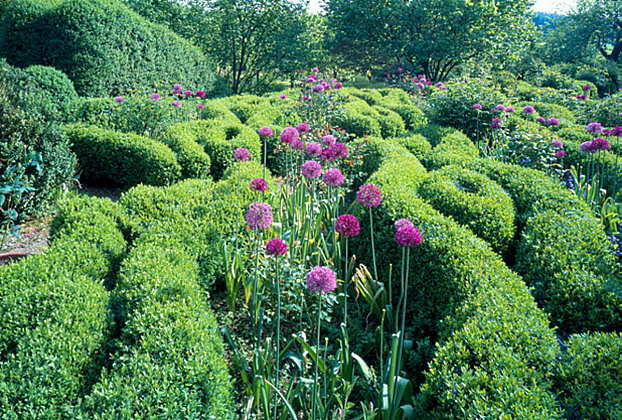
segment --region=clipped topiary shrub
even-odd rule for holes
[[[36,1],[14,0],[8,6],[0,28],[0,44],[7,53],[9,63],[20,66],[35,64],[51,65],[65,72],[73,81],[78,93],[84,96],[113,96],[138,91],[149,93],[155,89],[168,88],[175,83],[180,83],[194,89],[212,90],[215,78],[211,65],[199,49],[164,27],[150,23],[117,0],[94,0]]]
[[[387,108],[380,106],[374,106],[372,107],[378,114],[378,121],[381,126],[381,133],[383,137],[394,137],[403,135],[406,131],[405,123],[404,122],[398,113],[391,110]]]
[[[400,137],[393,140],[401,144],[411,153],[418,159],[421,160],[429,153],[431,152],[432,148],[430,143],[423,135],[419,134],[415,134],[408,136],[404,137]]]
[[[455,131],[442,137],[437,145],[428,153],[424,156],[423,161],[426,167],[432,169],[437,169],[449,165],[465,165],[479,157],[479,149],[473,144],[469,138],[460,132]]]
[[[365,102],[361,100],[348,102],[344,106],[344,110],[343,114],[339,115],[335,118],[335,125],[345,130],[350,133],[360,137],[367,136],[381,136],[382,132],[382,127],[378,120],[378,114]]]
[[[622,376],[622,336],[618,333],[591,333],[571,336],[566,343],[567,347],[558,364],[555,380],[557,388],[560,393],[559,398],[567,418],[572,420],[587,419],[617,419],[622,417],[622,389],[619,384]]]
[[[127,187],[143,183],[151,185],[167,185],[179,179],[181,175],[181,168],[177,161],[174,153],[165,145],[155,140],[137,135],[121,133],[92,126],[75,125],[65,127],[65,132],[72,145],[72,149],[76,154],[82,170],[82,178],[89,183]]]
[[[466,226],[481,238],[487,241],[498,254],[505,254],[514,236],[515,228],[514,222],[515,214],[513,201],[499,185],[485,176],[475,172],[457,167],[450,166],[431,173],[418,190],[418,194],[438,211],[446,216],[450,216],[459,223]]]
[[[184,125],[169,129],[163,136],[162,140],[175,154],[178,161],[182,169],[181,176],[184,178],[205,178],[210,174],[211,159],[202,146],[196,142],[193,130]]]

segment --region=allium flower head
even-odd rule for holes
[[[310,160],[305,162],[301,166],[301,172],[303,176],[309,179],[312,179],[320,177],[322,173],[322,168],[320,163],[316,161]]]
[[[305,123],[299,123],[296,127],[296,128],[300,133],[304,134],[309,132],[310,131],[310,127],[309,124]]]
[[[491,123],[491,128],[496,129],[497,129],[501,128],[501,124],[502,120],[499,118],[492,118]]]
[[[202,99],[204,99],[206,96],[206,92],[202,90],[197,90],[196,92],[196,96]]]
[[[578,94],[580,95],[576,95],[576,98],[582,100],[587,100],[587,95],[583,94]]]
[[[589,85],[585,85],[581,88],[585,91],[589,91],[593,88]]]
[[[331,146],[335,144],[337,141],[337,140],[334,136],[330,135],[327,135],[322,137],[322,143],[327,146]]]
[[[622,126],[617,126],[610,129],[610,135],[613,136],[622,137]]]
[[[153,93],[149,96],[150,98],[151,99],[155,101],[157,101],[161,100],[161,95],[157,93]]]
[[[338,82],[334,84],[334,89],[341,89],[345,86],[342,83]]]
[[[514,107],[510,106],[506,107],[505,111],[508,113],[514,113],[516,111]]]
[[[608,140],[604,138],[597,138],[592,141],[594,149],[597,151],[602,150],[609,150],[611,146]]]
[[[601,132],[603,128],[603,127],[600,123],[596,122],[592,122],[588,124],[587,123],[586,130],[587,131],[591,133],[595,133],[596,134]]]
[[[414,225],[410,220],[406,219],[399,219],[394,223],[394,227],[397,231],[398,230],[403,227],[409,226],[414,227]]]
[[[194,96],[194,94],[191,90],[187,90],[183,92],[185,96],[190,97]]]
[[[371,184],[367,184],[360,187],[357,193],[357,202],[362,205],[366,207],[378,207],[382,202],[382,194],[380,189],[378,186]]]
[[[562,149],[564,148],[564,144],[561,140],[555,139],[551,141],[551,143],[554,147],[558,149]]]
[[[324,183],[330,187],[339,187],[345,182],[345,178],[340,170],[336,168],[329,168],[324,174],[323,179]]]
[[[307,96],[303,96],[303,101],[307,101],[311,100],[311,97]]]
[[[419,82],[415,84],[417,85],[416,86],[421,89],[425,89],[426,85],[423,83]]]
[[[205,105],[203,104],[198,104],[197,103],[196,108],[200,110],[205,109]]]
[[[313,87],[313,91],[317,93],[323,92],[325,89],[324,85],[320,84],[317,85]]]
[[[114,102],[119,103],[121,103],[125,101],[125,98],[122,96],[118,96],[114,98]]]
[[[265,126],[257,130],[258,135],[262,137],[270,137],[274,136],[274,132],[271,127]]]
[[[437,82],[435,86],[440,88],[444,87],[444,83],[442,82]]]
[[[562,150],[558,150],[557,152],[556,150],[555,157],[558,158],[562,158],[566,156],[567,154],[566,152]]]
[[[401,227],[396,231],[395,236],[396,243],[401,246],[408,247],[418,246],[423,240],[423,237],[420,231],[414,226],[406,225]]]
[[[471,107],[474,109],[482,109],[482,105],[480,104],[475,104]]]
[[[233,152],[233,158],[237,161],[249,161],[250,159],[250,152],[245,148],[236,148]]]
[[[336,275],[330,268],[323,266],[315,266],[306,276],[306,286],[312,293],[329,293],[335,290],[337,286]]]
[[[176,100],[171,103],[172,105],[173,106],[179,108],[182,106],[182,103],[179,101]]]
[[[248,225],[252,230],[258,230],[270,228],[273,222],[272,207],[266,203],[258,202],[254,202],[249,205],[245,218]]]
[[[560,120],[556,118],[548,118],[550,119],[546,120],[546,123],[551,126],[559,126],[560,124]]]
[[[506,111],[506,107],[503,104],[499,104],[497,105],[492,109],[499,111]]]
[[[315,67],[311,69],[311,72],[314,73],[319,73],[320,71],[321,70],[317,67]]]
[[[280,138],[282,142],[286,143],[291,144],[293,140],[295,140],[299,139],[300,135],[296,128],[292,127],[286,127],[282,132]]]
[[[176,85],[173,85],[172,92],[174,94],[178,94],[182,93],[183,89],[182,85],[178,84],[174,84]]]
[[[537,122],[542,123],[543,123],[543,124],[547,122],[547,120],[545,118],[541,117],[537,117],[536,120]]]
[[[263,178],[256,178],[250,181],[250,187],[252,190],[264,193],[268,190],[268,182]]]
[[[280,256],[286,254],[288,250],[287,244],[282,240],[278,238],[275,238],[268,241],[265,248],[268,255]]]
[[[598,149],[595,148],[593,141],[588,141],[581,143],[580,148],[581,151],[585,153],[593,153],[597,151]]]
[[[335,230],[341,235],[347,237],[354,237],[359,235],[361,229],[359,220],[354,216],[350,214],[345,214],[338,217],[335,222]]]
[[[536,110],[533,106],[529,105],[526,105],[528,106],[523,107],[522,112],[525,114],[533,114],[537,111]]]
[[[305,144],[302,140],[298,139],[294,139],[290,144],[293,150],[305,150],[306,146]]]
[[[280,94],[279,97],[281,99],[287,99],[288,97],[288,95],[284,94]]]
[[[307,155],[314,157],[318,157],[320,156],[322,151],[322,146],[318,143],[314,142],[310,142],[312,143],[307,144],[305,151]]]

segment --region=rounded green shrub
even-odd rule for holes
[[[559,398],[567,419],[575,420],[584,419],[615,419],[622,418],[622,388],[619,381],[622,376],[622,336],[618,333],[591,333],[571,336],[566,343],[567,348],[558,364],[555,381],[560,394]]]
[[[177,161],[174,153],[164,144],[146,137],[112,131],[92,126],[76,125],[66,126],[65,132],[72,145],[72,149],[76,154],[82,170],[82,176],[85,181],[90,183],[128,187],[142,183],[153,185],[167,185],[179,179],[181,174],[181,168]]]
[[[350,133],[360,137],[367,136],[380,136],[382,132],[381,125],[378,120],[378,115],[366,102],[359,100],[360,101],[349,102],[344,105],[344,111],[342,115],[338,115],[334,122],[336,126],[345,130]]]
[[[373,108],[378,114],[378,121],[381,126],[381,133],[383,137],[394,137],[402,135],[406,132],[406,127],[404,122],[399,114],[387,108],[380,106],[373,106]]]
[[[460,132],[455,131],[443,137],[442,137],[439,143],[430,152],[426,154],[423,160],[426,167],[430,169],[437,169],[449,165],[457,165],[462,166],[467,164],[475,159],[479,157],[479,151],[476,145],[466,136]]]
[[[505,254],[514,236],[515,228],[514,222],[515,216],[514,205],[512,200],[499,185],[485,176],[467,169],[450,166],[431,173],[419,188],[419,195],[441,213],[451,217],[459,223],[470,228],[477,235],[488,242],[497,253]]]
[[[0,36],[3,50],[9,52],[7,58],[9,63],[21,66],[33,64],[46,64],[51,65],[66,73],[73,82],[78,93],[84,96],[113,96],[138,91],[149,93],[156,89],[169,89],[172,84],[179,83],[191,89],[211,90],[215,79],[214,74],[208,60],[199,49],[166,28],[149,22],[118,1],[114,0],[96,0],[34,1],[14,0],[9,4],[1,25]]]
[[[408,149],[408,151],[414,155],[417,159],[422,160],[432,149],[432,147],[428,140],[421,134],[413,134],[411,135],[397,138],[393,140],[398,142]]]
[[[202,146],[197,143],[192,130],[188,130],[185,125],[171,127],[163,136],[162,140],[175,154],[178,161],[182,169],[181,176],[184,178],[205,178],[210,174],[211,159]]]

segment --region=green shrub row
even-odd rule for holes
[[[160,247],[149,245],[135,247],[121,267],[118,283],[114,293],[123,327],[117,350],[113,355],[111,367],[103,371],[99,380],[85,399],[82,409],[87,418],[103,419],[118,418],[189,418],[234,419],[230,381],[224,356],[223,345],[215,318],[205,300],[205,295],[198,282],[198,267],[194,258],[174,246]]]
[[[123,187],[129,187],[142,183],[153,185],[167,185],[179,179],[182,171],[174,153],[164,144],[155,140],[133,134],[127,134],[91,126],[79,125],[70,125],[64,129],[78,158],[82,177],[85,181],[99,184],[103,183]]]
[[[117,0],[44,0],[12,0],[7,6],[0,22],[0,50],[6,52],[9,63],[20,66],[35,64],[51,65],[64,72],[72,79],[77,91],[83,96],[113,96],[138,91],[149,93],[156,89],[168,89],[176,82],[193,89],[213,90],[215,80],[214,72],[208,60],[199,49],[164,27],[150,23]]]
[[[382,271],[382,279],[386,282],[388,265],[399,266],[399,257],[393,237],[393,221],[407,217],[421,229],[425,239],[422,245],[411,250],[409,309],[410,331],[414,339],[428,337],[438,340],[434,357],[430,363],[417,402],[420,418],[497,418],[503,415],[519,418],[561,418],[560,413],[549,387],[549,378],[558,350],[556,339],[543,312],[539,310],[521,279],[504,265],[502,259],[490,249],[489,245],[450,219],[441,215],[417,196],[421,167],[414,156],[406,154],[400,163],[391,156],[383,161],[379,169],[368,181],[381,187],[384,198],[381,207],[373,210],[378,264]],[[364,228],[355,246],[360,261],[372,261],[369,252],[369,235]],[[357,207],[354,212],[366,221],[366,211]]]
[[[61,210],[63,216],[54,225],[52,245],[43,253],[0,268],[0,413],[3,418],[73,418],[73,411],[85,389],[89,386],[98,368],[108,337],[111,320],[108,313],[109,295],[104,285],[105,280],[114,274],[118,262],[124,253],[126,245],[115,218],[97,211],[96,199],[84,200],[74,207]]]
[[[419,195],[441,213],[452,218],[457,222],[469,228],[478,236],[488,242],[497,253],[504,255],[514,237],[515,229],[515,214],[513,201],[499,185],[485,176],[473,171],[453,166],[447,166],[430,174],[418,191]]]
[[[476,145],[465,135],[457,130],[456,130],[442,136],[438,142],[431,141],[433,144],[436,143],[433,149],[423,157],[423,164],[430,169],[438,169],[448,165],[464,165],[475,159],[479,156],[479,151]]]

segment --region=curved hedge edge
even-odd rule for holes
[[[230,419],[234,418],[231,384],[227,369],[222,342],[214,316],[207,304],[198,282],[198,266],[194,258],[183,251],[172,247],[141,246],[133,249],[121,268],[118,286],[115,293],[124,325],[119,345],[121,349],[114,356],[112,367],[102,373],[100,380],[86,398],[82,408],[91,418],[104,419],[126,416],[157,417],[165,413],[167,417]]]
[[[165,144],[174,152],[182,170],[181,173],[182,178],[205,178],[210,174],[211,159],[202,146],[195,141],[192,133],[183,126],[173,126],[162,136],[162,142]]]
[[[109,296],[104,286],[104,279],[114,272],[116,263],[125,252],[126,243],[113,218],[81,205],[81,209],[67,210],[62,222],[57,223],[51,246],[43,253],[0,268],[0,314],[0,352],[2,356],[0,363],[0,405],[5,408],[4,414],[18,418],[33,416],[39,418],[52,418],[71,417],[82,393],[90,384],[99,367],[99,361],[108,338],[111,321],[108,310]]]
[[[476,145],[465,135],[457,130],[448,134],[444,135],[429,153],[424,157],[423,162],[426,168],[431,169],[438,169],[444,166],[453,165],[465,165],[479,157],[479,151]]]

